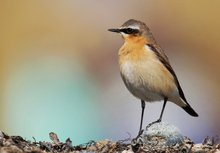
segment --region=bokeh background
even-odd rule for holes
[[[141,111],[140,102],[127,91],[120,77],[117,58],[118,50],[123,42],[120,36],[107,31],[108,28],[119,27],[122,23],[131,18],[144,21],[151,29],[158,42],[169,56],[172,65],[177,74],[188,101],[199,114],[199,118],[194,118],[185,113],[182,109],[169,102],[166,108],[163,120],[175,124],[186,135],[196,142],[200,142],[207,136],[220,135],[220,123],[219,116],[220,106],[219,102],[220,96],[220,17],[220,1],[216,0],[209,1],[205,0],[195,1],[188,0],[180,1],[139,0],[138,2],[131,0],[115,0],[111,1],[103,0],[66,0],[62,1],[56,0],[40,0],[36,1],[20,0],[0,0],[0,129],[11,135],[20,135],[31,141],[33,136],[38,140],[49,140],[48,133],[52,131],[58,134],[62,141],[70,137],[75,145],[92,139],[95,140],[108,138],[114,140],[128,138],[127,132],[134,137],[138,132]],[[162,107],[162,103],[147,104],[144,121],[145,125],[157,119]]]

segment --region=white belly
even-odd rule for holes
[[[173,83],[170,83],[170,78],[166,78],[169,76],[165,76],[164,72],[160,69],[161,65],[162,64],[155,60],[151,60],[142,62],[141,61],[133,63],[131,61],[127,61],[122,64],[120,68],[121,68],[121,75],[126,86],[131,93],[136,97],[143,100],[150,102],[163,100],[165,96],[166,97],[169,97],[176,93],[176,89],[172,90],[170,90],[171,86],[173,86]]]

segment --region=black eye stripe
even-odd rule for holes
[[[125,29],[121,29],[120,31],[125,33],[128,34],[134,34],[139,33],[139,30],[137,29],[127,28],[123,28]]]

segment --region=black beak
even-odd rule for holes
[[[108,29],[108,31],[113,32],[120,33],[122,31],[119,29]]]

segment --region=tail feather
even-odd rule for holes
[[[182,108],[189,114],[192,116],[197,117],[198,117],[198,115],[195,111],[189,104],[187,101],[179,97],[172,97],[168,99],[172,102],[173,102]]]
[[[189,104],[187,105],[182,107],[186,112],[192,116],[197,117],[198,117],[198,115],[190,105]]]

